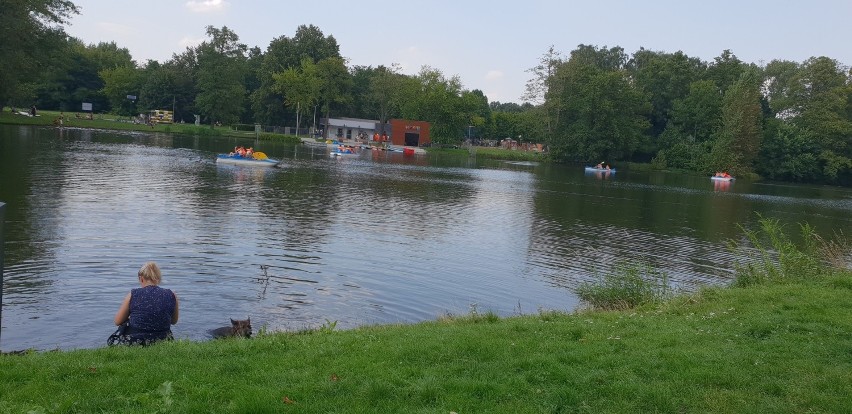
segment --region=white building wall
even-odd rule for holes
[[[375,120],[371,120],[348,118],[333,118],[325,120],[325,129],[323,132],[323,138],[328,139],[337,139],[339,133],[341,139],[358,139],[360,135],[368,140],[372,140],[373,136],[377,131],[380,126],[379,122]],[[390,132],[389,126],[386,126],[386,132]]]

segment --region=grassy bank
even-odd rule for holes
[[[852,275],[846,272],[815,280],[789,284],[710,289],[661,303],[625,311],[566,314],[546,313],[502,319],[487,313],[404,326],[367,327],[348,331],[332,331],[330,326],[310,332],[266,335],[251,339],[197,343],[180,341],[143,348],[113,348],[0,356],[0,412],[408,412],[461,413],[484,412],[526,413],[553,412],[846,412],[852,404]]]
[[[126,131],[136,131],[183,134],[188,135],[235,137],[242,138],[254,139],[256,134],[252,131],[238,131],[226,126],[212,128],[208,125],[197,126],[193,124],[156,124],[152,126],[134,123],[127,117],[121,117],[113,115],[95,115],[94,119],[79,118],[73,113],[64,113],[63,126],[69,128],[85,128]],[[57,111],[39,111],[39,116],[33,117],[11,114],[8,108],[4,108],[0,114],[0,124],[48,126],[52,126],[61,113]],[[296,143],[300,142],[298,137],[280,134],[262,133],[258,136],[262,140],[281,140]]]
[[[427,150],[431,153],[440,153],[470,156],[499,160],[522,161],[529,161],[540,162],[548,160],[546,154],[531,151],[509,150],[501,148],[487,147],[473,147],[472,149],[464,148],[442,148],[432,147]]]

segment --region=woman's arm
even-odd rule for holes
[[[175,306],[171,321],[172,326],[178,322],[179,314],[179,303],[177,295],[172,292],[174,296],[175,300]]]
[[[128,293],[124,299],[121,305],[114,318],[115,325],[120,325],[128,320],[129,316],[129,305],[131,297],[131,293]]]

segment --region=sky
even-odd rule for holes
[[[206,26],[227,27],[238,35],[241,43],[265,51],[271,40],[281,36],[292,37],[299,25],[314,25],[338,41],[341,55],[352,65],[373,66],[399,64],[405,74],[415,75],[424,64],[439,70],[447,77],[458,76],[464,88],[482,90],[490,101],[521,103],[527,81],[533,76],[527,71],[536,65],[550,47],[566,56],[580,44],[608,47],[621,46],[629,55],[641,48],[657,51],[682,53],[709,62],[729,48],[741,61],[763,65],[775,59],[802,62],[814,56],[826,56],[848,66],[852,63],[852,0],[703,0],[584,0],[526,0],[522,1],[488,0],[304,1],[256,0],[71,0],[81,9],[65,30],[86,43],[111,42],[128,49],[137,63],[153,60],[163,62],[206,39]]]

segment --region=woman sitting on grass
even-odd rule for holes
[[[172,339],[172,333],[169,326],[177,323],[179,314],[178,300],[173,291],[158,287],[161,280],[161,271],[155,262],[148,262],[141,267],[138,273],[138,281],[142,287],[133,289],[126,296],[114,318],[114,323],[118,326],[125,327],[119,335],[118,343],[127,344],[140,344],[145,345],[165,339]]]

